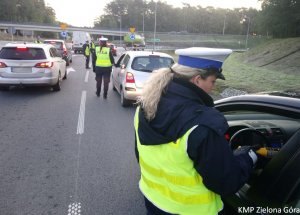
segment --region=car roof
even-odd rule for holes
[[[64,40],[54,39],[47,39],[43,41],[47,41],[52,42],[50,41],[57,42],[64,42],[62,43],[66,42]]]
[[[174,59],[173,58],[171,55],[161,52],[144,51],[127,51],[126,53],[133,57],[144,56],[154,55],[162,57],[166,57]]]
[[[9,43],[4,46],[5,47],[21,47],[36,48],[41,48],[50,47],[48,46],[54,47],[50,44],[36,43]]]

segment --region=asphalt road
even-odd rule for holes
[[[102,94],[99,99],[95,94],[95,87],[94,72],[85,69],[85,61],[83,55],[73,55],[73,62],[68,69],[68,79],[63,81],[61,92],[53,92],[48,88],[13,88],[7,92],[0,92],[0,215],[85,215],[126,214],[139,215],[146,214],[143,202],[143,198],[138,188],[139,171],[134,152],[134,134],[133,125],[134,107],[124,108],[120,106],[120,96],[110,88],[108,94],[108,99],[104,100]]]

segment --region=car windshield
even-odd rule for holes
[[[0,52],[0,57],[1,59],[18,60],[37,60],[46,59],[46,56],[43,49],[41,48],[28,48],[8,47],[4,47]]]
[[[54,41],[44,41],[45,44],[49,44],[53,45],[56,49],[62,50],[63,48],[63,43],[62,42]]]
[[[174,63],[173,59],[167,57],[153,56],[143,56],[141,57],[136,57],[133,61],[132,65],[132,69],[139,71],[147,72],[151,72],[156,69],[165,68],[169,67]]]

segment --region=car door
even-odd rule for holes
[[[66,72],[66,63],[62,58],[60,54],[58,53],[57,49],[53,47],[54,48],[50,48],[50,55],[52,58],[54,65],[56,75],[58,75],[59,71],[61,72],[61,77],[64,77]]]
[[[120,92],[120,83],[121,85],[120,78],[120,73],[124,64],[125,56],[128,56],[125,54],[123,54],[119,59],[116,65],[113,70],[113,76],[112,74],[113,78],[112,77],[113,81],[113,84],[118,91]]]
[[[117,79],[118,85],[119,87],[124,86],[125,80],[126,67],[127,68],[130,61],[130,55],[127,54],[123,59],[121,62],[119,71],[117,75]],[[119,88],[119,93],[121,90],[121,88]]]

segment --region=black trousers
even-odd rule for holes
[[[86,60],[86,68],[89,68],[90,56],[91,55],[86,56],[85,54]]]
[[[99,93],[101,92],[102,80],[103,80],[104,87],[103,87],[104,92],[103,94],[106,98],[109,86],[111,73],[112,69],[112,67],[106,67],[108,68],[101,67],[97,67],[96,65],[95,70],[96,75],[95,79],[97,83],[96,82],[96,87],[97,93],[101,94]]]

